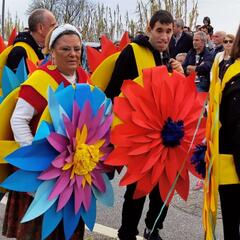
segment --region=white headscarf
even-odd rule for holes
[[[66,31],[72,31],[78,35],[81,40],[81,35],[77,28],[74,26],[70,24],[63,24],[65,25],[61,25],[54,29],[51,35],[49,43],[49,49],[53,48],[52,47],[52,45],[56,39],[57,39],[59,35]]]

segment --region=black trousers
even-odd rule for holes
[[[122,240],[135,240],[138,233],[138,225],[141,217],[144,204],[146,197],[143,197],[139,199],[133,199],[133,194],[137,184],[133,184],[128,186],[127,187],[124,197],[124,200],[122,212],[122,223],[120,228],[118,232],[118,237]],[[164,203],[160,195],[158,185],[150,192],[149,197],[149,208],[145,220],[146,227],[151,230],[157,218]],[[165,206],[159,219],[157,223],[154,231],[156,231],[163,228],[163,222],[167,214],[168,207]]]
[[[224,236],[224,240],[240,240],[240,234],[239,230],[240,224],[240,184],[232,184],[230,185],[221,185],[219,186],[219,190],[221,206],[223,225]]]

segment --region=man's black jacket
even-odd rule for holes
[[[138,77],[138,71],[134,54],[133,49],[131,45],[128,45],[121,53],[118,58],[116,62],[114,70],[110,81],[105,91],[105,93],[107,97],[112,99],[120,94],[123,81],[131,79],[132,80]],[[153,54],[155,62],[157,66],[162,65],[167,65],[168,69],[171,70],[171,66],[169,64],[169,56],[168,52],[165,52],[161,53],[153,48],[149,41],[148,42],[148,37],[147,37],[143,35],[139,35],[136,39],[133,40],[133,42],[141,46],[143,46],[149,49]]]
[[[8,56],[6,65],[15,72],[18,66],[18,65],[22,58],[26,59],[27,58],[27,54],[25,49],[23,47],[17,46],[12,49]],[[26,43],[31,46],[37,55],[40,60],[44,58],[44,56],[42,52],[42,48],[38,46],[38,45],[30,33],[31,32],[22,32],[18,34],[14,42],[14,44],[19,42],[23,42]]]

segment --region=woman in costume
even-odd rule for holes
[[[226,66],[224,70],[221,69],[221,64],[216,57],[212,71],[213,76],[211,84],[210,93],[209,111],[207,129],[207,152],[206,156],[207,172],[205,187],[204,216],[204,224],[206,232],[206,239],[214,239],[214,231],[216,223],[218,192],[219,191],[222,214],[224,237],[225,240],[236,240],[240,239],[240,233],[239,231],[240,221],[240,138],[240,79],[240,25],[232,49],[230,56],[232,64]],[[223,43],[230,45],[230,40],[229,35],[224,39],[229,39],[228,43]]]
[[[50,32],[47,45],[50,53],[52,62],[45,65],[36,70],[21,87],[17,103],[11,119],[11,125],[15,140],[22,146],[31,144],[40,118],[48,102],[47,101],[48,88],[50,87],[55,91],[61,83],[65,87],[71,84],[80,83],[86,83],[88,79],[87,73],[80,67],[81,45],[82,43],[79,31],[73,26],[69,24],[65,24],[54,29]],[[33,198],[29,194],[25,193],[13,192],[13,191],[9,193],[3,227],[3,235],[10,238],[15,238],[19,240],[36,240],[41,239],[41,218],[37,218],[36,220],[22,224],[20,222]],[[63,229],[59,226],[49,237],[48,239],[55,239],[57,240],[64,239]],[[72,238],[73,239],[83,239],[84,229],[84,225],[81,221]]]

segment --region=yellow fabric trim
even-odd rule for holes
[[[13,48],[17,46],[23,47],[26,51],[28,59],[32,61],[35,64],[37,64],[39,60],[39,59],[37,55],[31,46],[26,43],[22,42],[17,42],[19,43],[14,44]]]
[[[53,77],[49,75],[49,74],[42,70],[35,70],[31,75],[22,85],[27,85],[32,87],[39,93],[47,100],[48,96],[48,87],[50,87],[54,90],[56,90],[59,85],[58,84]]]
[[[112,74],[114,69],[115,63],[117,59],[120,54],[120,52],[118,52],[106,58],[95,70],[92,74],[91,76],[91,80],[92,84],[98,87],[103,91],[107,88],[108,84],[111,79]]]
[[[240,182],[237,175],[235,166],[233,158],[233,155],[224,154],[220,154],[219,163],[220,161],[219,168],[220,173],[219,176],[219,183],[220,185],[231,184],[240,184]]]
[[[133,49],[136,62],[136,63],[138,70],[138,74],[139,76],[142,75],[142,70],[146,68],[150,68],[156,66],[154,58],[152,52],[147,48],[139,45],[135,43],[131,43],[131,45]]]

